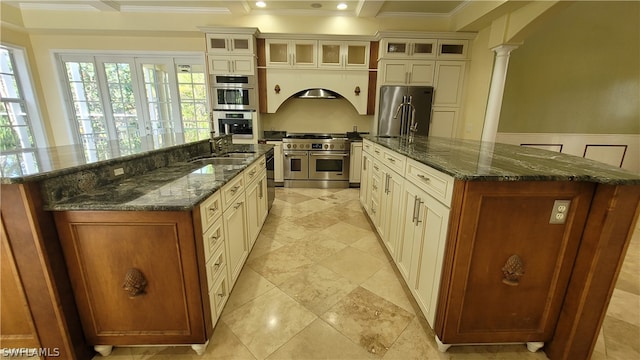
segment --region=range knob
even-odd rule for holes
[[[297,144],[293,144],[293,148],[297,148]]]
[[[334,149],[334,145],[332,143],[330,146],[330,149]]]
[[[310,148],[310,144],[306,144],[305,147],[305,148],[309,149]]]
[[[325,149],[328,149],[329,146],[326,144],[324,146]]]
[[[287,144],[287,148],[291,148],[291,144]]]

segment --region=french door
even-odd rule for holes
[[[65,86],[69,93],[68,101],[78,142],[83,145],[87,160],[97,160],[164,147],[184,142],[180,98],[176,69],[191,69],[192,65],[176,64],[173,57],[144,57],[61,55],[60,61],[65,73]],[[202,59],[183,59],[186,62],[202,62]]]

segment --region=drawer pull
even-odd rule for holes
[[[222,264],[222,260],[218,260],[218,262],[214,263],[215,270],[218,270]]]
[[[430,178],[425,176],[421,174],[417,174],[418,178],[419,178],[424,181],[427,182],[431,181],[430,180]]]
[[[379,150],[375,150],[374,151],[376,154],[380,154],[380,151]]]
[[[216,294],[221,298],[224,298],[226,296],[225,292],[220,293]]]
[[[374,169],[377,171],[379,171],[379,167],[376,165],[374,165]]]
[[[235,186],[231,189],[230,190],[232,193],[236,193],[240,187],[240,185],[237,185]]]
[[[387,158],[391,163],[395,163],[397,161],[394,159],[389,157]]]
[[[147,283],[146,279],[140,270],[136,268],[130,268],[125,275],[122,287],[128,295],[130,299],[140,295],[144,294]]]
[[[213,206],[208,208],[210,212],[216,212],[218,209],[217,203]]]
[[[250,176],[254,176],[256,172],[255,168],[254,170],[252,170],[249,174]]]
[[[219,228],[218,231],[217,229],[215,235],[212,235],[211,234],[210,239],[214,240],[218,240],[220,236],[219,232],[220,232]]]
[[[234,209],[238,209],[243,203],[244,202],[238,202],[234,207]]]
[[[502,268],[503,276],[502,282],[507,285],[512,286],[518,286],[520,278],[524,275],[524,264],[522,260],[518,255],[514,254],[508,258],[505,264]]]
[[[377,186],[375,185],[373,185],[372,188],[374,191],[377,191]]]

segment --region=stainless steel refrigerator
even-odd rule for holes
[[[418,135],[428,136],[430,123],[433,94],[433,87],[425,86],[381,86],[380,93],[378,119],[378,136],[395,136],[408,135],[410,126],[415,123],[416,129],[415,134]]]

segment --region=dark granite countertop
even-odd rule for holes
[[[468,140],[416,136],[411,144],[406,137],[390,138],[371,136],[365,136],[366,139],[390,149],[460,180],[487,181],[583,181],[607,184],[640,184],[640,175],[609,165],[588,159],[535,148],[497,143],[491,143]]]
[[[230,152],[250,153],[238,165],[214,165],[204,162],[189,162],[196,157],[211,156],[211,148],[208,140],[176,145],[159,149],[145,150],[130,154],[114,154],[108,151],[97,153],[88,153],[80,146],[64,146],[31,150],[10,154],[2,154],[0,164],[1,184],[36,183],[40,187],[44,209],[52,211],[73,210],[151,210],[182,211],[191,209],[212,194],[273,147],[265,144],[231,144],[231,136],[216,138],[222,143],[219,153]]]
[[[178,161],[163,167],[152,170],[143,174],[128,178],[102,186],[97,186],[88,191],[80,193],[74,196],[51,200],[44,205],[45,210],[54,211],[80,210],[121,211],[181,211],[190,210],[215,192],[273,147],[273,145],[233,145],[232,151],[237,152],[255,151],[252,155],[243,159],[241,164],[233,165],[214,165],[201,162]]]

